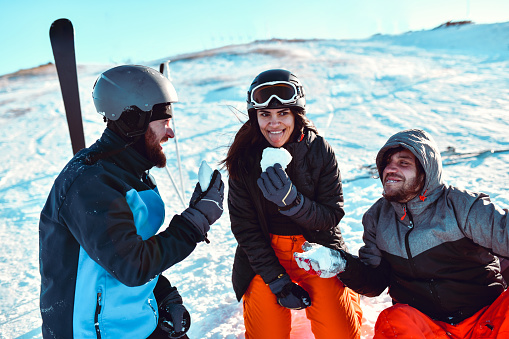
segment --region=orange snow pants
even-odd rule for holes
[[[309,293],[312,305],[305,309],[306,317],[310,320],[312,331],[316,339],[339,338],[349,339],[353,338],[360,339],[362,314],[360,306],[360,296],[343,285],[340,280],[335,277],[326,279],[310,274],[298,267],[293,257],[293,252],[302,252],[301,246],[305,241],[304,236],[284,236],[272,235],[272,246],[280,262],[293,281],[301,286]],[[279,305],[275,296],[259,275],[255,275],[243,298],[244,320],[246,330],[245,339],[290,339],[291,325],[291,310]]]
[[[485,339],[500,338],[509,338],[509,293],[506,289],[491,305],[485,307],[470,317],[455,325],[448,324],[440,321],[435,321],[411,306],[404,304],[397,304],[382,311],[379,316],[375,325],[375,332],[374,339],[389,338],[408,339],[406,338],[425,339],[474,339],[481,338]]]

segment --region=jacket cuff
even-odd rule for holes
[[[268,284],[269,288],[271,289],[272,293],[278,295],[276,294],[280,293],[287,284],[292,282],[288,274],[283,274],[277,278],[273,281]]]
[[[190,207],[188,208],[182,212],[181,216],[185,219],[196,228],[201,235],[205,236],[205,235],[208,231],[210,228],[210,226],[207,219],[206,218],[201,212],[196,209]]]
[[[288,216],[292,216],[298,213],[302,207],[304,203],[304,196],[299,192],[298,191],[296,199],[289,205],[284,207],[285,208],[278,208],[279,212],[284,215]]]

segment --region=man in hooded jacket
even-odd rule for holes
[[[340,250],[325,249],[315,244],[307,245],[305,252],[294,255],[298,265],[312,273],[324,277],[336,274],[346,286],[361,294],[372,297],[377,296],[388,287],[394,305],[380,313],[375,326],[375,338],[509,338],[509,321],[506,316],[509,309],[509,295],[501,274],[498,256],[509,257],[509,225],[508,210],[503,210],[494,205],[486,194],[470,192],[444,184],[442,180],[442,165],[439,151],[431,136],[423,130],[412,129],[399,132],[391,137],[378,153],[376,163],[385,193],[363,216],[364,244],[359,251],[359,257]],[[324,255],[334,264],[323,264]]]

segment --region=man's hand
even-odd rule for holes
[[[340,251],[335,250],[316,244],[311,244],[306,242],[302,245],[303,253],[294,252],[294,257],[299,267],[311,274],[317,275],[322,278],[330,278],[344,271],[346,266],[346,261],[342,256]]]
[[[287,273],[281,277],[268,284],[272,292],[276,295],[278,303],[285,308],[297,310],[303,309],[311,306],[311,300],[309,294],[303,288],[296,284],[292,282]]]
[[[190,207],[185,210],[181,215],[192,224],[205,236],[209,230],[211,225],[222,215],[223,211],[224,189],[224,184],[221,179],[221,175],[219,171],[215,170],[208,188],[203,192],[199,182],[196,186],[190,201]]]
[[[158,305],[159,313],[159,320],[158,327],[162,330],[167,333],[169,338],[179,338],[183,337],[190,327],[191,323],[191,319],[189,313],[184,306],[181,297],[176,288],[165,297]]]
[[[264,173],[262,171],[260,178],[256,181],[265,198],[278,206],[283,208],[293,203],[297,197],[297,190],[291,181],[287,174],[279,163],[277,163],[273,166],[269,166]]]

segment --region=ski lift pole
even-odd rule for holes
[[[185,200],[177,186],[171,173],[165,165],[165,168],[170,178],[172,183],[175,188],[180,199],[182,203],[184,208],[188,207],[187,206],[185,202]]]
[[[181,187],[181,193],[179,190],[175,182],[168,169],[167,170],[171,180],[185,206],[185,197],[184,182],[183,178],[181,162],[179,149],[178,144],[178,138],[176,128],[175,115],[172,118],[172,124],[175,137],[173,138],[175,143],[177,160],[177,164],[179,172]],[[160,72],[164,75],[171,81],[171,77],[170,73],[169,64],[172,60],[168,60],[165,62],[160,64]]]
[[[178,142],[178,138],[176,132],[175,133],[176,130],[175,118],[173,116],[172,122],[173,120],[173,127],[175,134],[175,136],[174,138],[176,150],[177,162],[180,176],[180,180],[181,184],[182,194],[185,200],[185,194],[183,176],[181,166],[180,156],[179,151]]]

